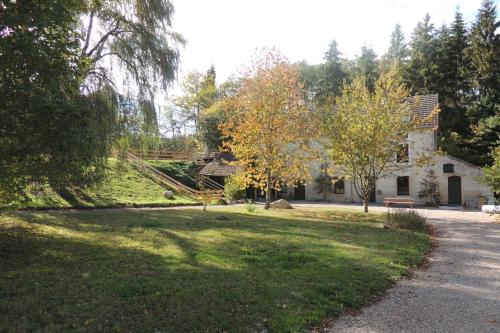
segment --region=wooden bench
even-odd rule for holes
[[[415,200],[412,198],[407,198],[399,197],[397,198],[384,198],[384,204],[387,208],[388,207],[392,204],[401,205],[407,205],[411,208],[413,208],[414,203],[415,205]]]

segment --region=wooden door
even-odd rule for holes
[[[451,205],[460,205],[462,204],[461,183],[461,177],[457,176],[450,176],[448,179],[448,204]]]

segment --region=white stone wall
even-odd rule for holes
[[[436,151],[437,147],[436,134],[434,130],[426,130],[415,132],[410,134],[408,139],[409,149],[409,161],[408,168],[397,172],[386,178],[378,180],[376,184],[376,199],[377,203],[383,203],[384,198],[389,197],[398,197],[397,192],[397,176],[409,176],[409,197],[414,198],[417,204],[424,204],[428,199],[426,198],[422,199],[418,198],[418,194],[422,187],[421,183],[426,176],[428,170],[433,170],[439,183],[440,189],[441,203],[444,205],[448,204],[448,177],[453,176],[457,176],[461,177],[461,200],[463,204],[466,200],[476,202],[480,196],[492,196],[493,194],[490,188],[480,184],[478,180],[482,173],[479,167],[470,164],[466,162],[450,156],[440,154]],[[335,202],[359,202],[361,201],[356,193],[352,184],[345,182],[345,194],[331,194],[325,195],[317,193],[314,189],[314,181],[319,175],[321,162],[316,162],[311,167],[311,172],[312,182],[306,184],[306,200],[325,200]],[[443,173],[443,164],[449,163],[454,165],[454,173]],[[426,155],[428,159],[426,166],[417,166],[416,162],[418,158]]]

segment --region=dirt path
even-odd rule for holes
[[[437,237],[439,246],[432,254],[429,267],[416,271],[413,278],[400,281],[381,301],[365,308],[356,316],[346,315],[332,322],[327,332],[473,332],[500,332],[500,223],[492,217],[480,212],[472,212],[456,210],[421,210],[437,229]],[[383,210],[380,206],[374,210]]]

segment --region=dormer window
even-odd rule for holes
[[[408,144],[400,144],[399,147],[396,158],[397,163],[408,163],[409,161],[409,149]]]

